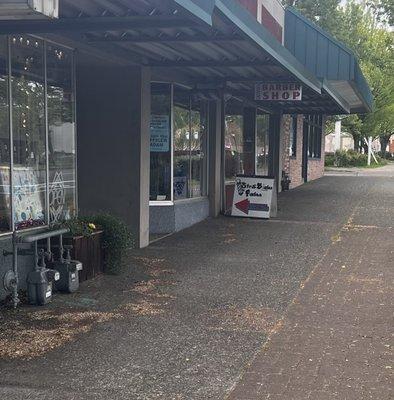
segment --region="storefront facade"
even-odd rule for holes
[[[289,175],[292,187],[322,175],[324,163],[323,140],[325,115],[353,112],[341,89],[347,82],[342,76],[340,82],[311,72],[300,57],[286,49],[285,11],[267,2],[256,0],[256,6],[233,0],[172,0],[163,5],[155,1],[126,0],[119,2],[89,0],[79,6],[60,0],[59,19],[25,17],[0,21],[0,124],[1,146],[1,244],[4,250],[10,246],[12,231],[41,230],[73,216],[104,212],[119,216],[130,226],[139,247],[148,246],[151,236],[178,231],[204,219],[228,212],[232,199],[236,174],[267,175],[275,177],[280,192],[282,176]],[[285,83],[302,89],[302,99],[275,98],[268,100],[255,98],[255,85],[262,82]],[[26,256],[21,272],[20,284],[32,263]],[[10,259],[4,258],[0,271],[1,277],[10,267]],[[261,15],[251,14],[255,8]]]

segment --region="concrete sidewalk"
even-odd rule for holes
[[[50,307],[43,309],[24,308],[15,313],[3,311],[0,332],[0,397],[8,400],[31,399],[52,399],[55,394],[63,400],[108,399],[149,400],[266,399],[388,399],[390,395],[390,329],[392,325],[394,216],[394,177],[389,174],[383,177],[326,177],[280,196],[278,218],[270,221],[224,218],[210,220],[160,241],[145,249],[130,254],[130,270],[121,277],[102,277],[82,286],[79,294],[57,297]]]

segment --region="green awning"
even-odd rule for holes
[[[373,96],[366,80],[361,70],[356,56],[349,48],[306,18],[292,7],[287,7],[285,14],[285,46],[309,71],[319,78],[326,81],[330,86],[340,96],[348,103],[350,112],[354,113],[371,111],[373,104]]]

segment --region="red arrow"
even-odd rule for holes
[[[242,212],[248,215],[249,211],[249,209],[250,201],[247,199],[245,199],[237,203],[235,203],[235,207]]]

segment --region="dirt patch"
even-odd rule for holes
[[[172,269],[168,268],[165,267],[165,261],[167,261],[163,258],[138,257],[137,257],[133,257],[133,260],[143,266],[146,270],[147,274],[151,276],[152,277],[159,277],[163,275],[169,274],[170,275],[175,273],[176,272]]]
[[[254,307],[238,308],[234,306],[221,310],[216,310],[212,312],[210,317],[212,320],[212,329],[219,330],[249,331],[269,333],[275,331],[277,328],[277,324],[280,323],[280,315],[272,309],[260,307]]]
[[[125,285],[118,303],[114,305],[103,300],[111,293],[112,286],[103,288],[102,301],[89,305],[89,309],[83,308],[78,304],[78,300],[82,296],[78,293],[74,294],[72,306],[64,305],[55,307],[52,303],[51,308],[34,309],[30,307],[21,307],[16,310],[2,310],[0,314],[0,359],[29,359],[37,357],[77,339],[79,335],[88,333],[98,324],[121,318],[158,316],[165,313],[169,301],[174,300],[175,296],[165,292],[164,288],[176,285],[175,281],[159,278],[174,272],[167,268],[163,268],[164,259],[139,257],[137,261],[142,263],[151,279],[145,281],[135,282],[131,286]]]
[[[10,312],[4,317],[0,319],[2,323],[0,331],[0,359],[13,359],[18,358],[29,359],[40,356],[73,340],[79,334],[89,332],[95,324],[102,323],[122,316],[116,312],[78,311],[74,312],[70,311],[64,312],[46,310],[31,312],[27,310],[18,311],[16,316],[14,311]]]

